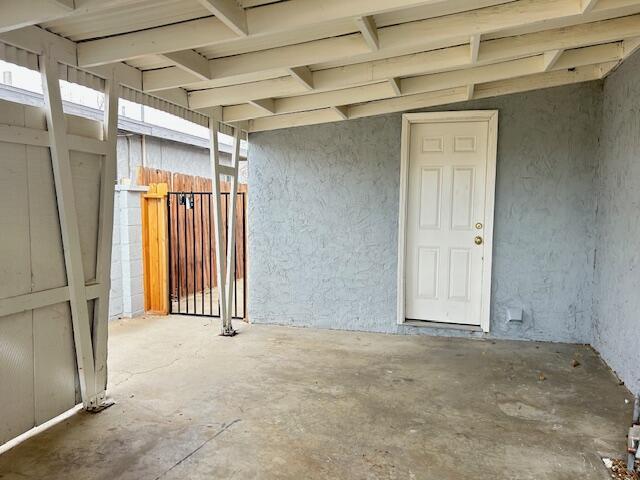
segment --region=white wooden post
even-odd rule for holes
[[[232,315],[231,310],[233,290],[232,286],[234,271],[235,247],[235,209],[237,194],[237,177],[240,142],[240,129],[236,127],[234,151],[231,166],[221,165],[218,148],[218,123],[214,118],[209,121],[210,139],[210,157],[212,173],[212,190],[214,194],[214,217],[216,262],[218,293],[223,336],[232,336],[236,333],[232,326]],[[220,186],[220,175],[225,175],[231,177],[231,190],[228,200],[229,211],[227,225],[228,230],[226,252],[223,248],[221,195]]]
[[[48,133],[50,140],[50,148],[61,232],[72,317],[73,332],[82,399],[85,409],[92,410],[99,404],[96,394],[95,369],[91,330],[89,322],[85,281],[77,216],[67,138],[67,130],[60,90],[58,63],[54,57],[46,53],[39,58],[42,77]]]
[[[115,183],[117,179],[117,160],[116,156],[119,84],[113,73],[105,82],[105,107],[103,123],[103,139],[106,143],[106,153],[103,158],[101,173],[100,204],[98,229],[98,250],[96,270],[96,280],[99,286],[99,297],[95,300],[94,309],[93,334],[93,348],[95,360],[95,388],[98,398],[99,404],[98,408],[109,406],[112,402],[105,403],[105,394],[107,383],[107,357],[108,323],[113,226]]]
[[[240,150],[240,129],[236,127],[234,138],[234,148],[231,167],[233,170],[231,177],[231,187],[228,202],[228,210],[229,208],[227,227],[228,232],[227,236],[226,279],[227,295],[225,300],[227,304],[226,310],[229,317],[229,326],[231,326],[233,294],[234,293],[233,284],[235,280],[235,262],[236,250],[235,233],[237,220],[236,214],[238,183],[237,175]]]

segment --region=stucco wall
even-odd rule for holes
[[[252,192],[249,201],[249,315],[252,322],[374,331],[440,334],[463,334],[452,331],[396,326],[397,231],[401,117],[400,113],[359,120],[252,134],[250,138],[249,186]],[[591,334],[595,201],[593,194],[597,160],[595,155],[601,109],[601,84],[596,82],[456,105],[450,109],[498,109],[500,113],[491,314],[491,336],[588,343]],[[525,316],[523,324],[506,324],[504,313],[507,306],[524,307]]]
[[[595,291],[593,344],[607,362],[634,392],[640,393],[640,56],[634,55],[604,82],[603,116],[600,151],[599,192],[597,221],[598,235]]]

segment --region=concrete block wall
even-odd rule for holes
[[[148,189],[144,187],[120,185],[116,189],[116,200],[117,208],[114,214],[114,235],[112,255],[112,276],[110,310],[110,318],[132,317],[144,313],[144,284],[142,258],[142,244],[141,195]]]

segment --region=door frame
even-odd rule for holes
[[[488,126],[487,156],[484,229],[484,254],[480,326],[483,332],[489,332],[490,326],[490,314],[494,212],[497,151],[498,110],[476,110],[474,111],[452,111],[405,114],[402,117],[401,158],[399,204],[398,239],[397,303],[397,323],[402,324],[406,323],[405,314],[406,295],[405,290],[406,231],[408,198],[410,137],[412,124],[455,122],[487,122]],[[443,328],[456,327],[442,324]]]

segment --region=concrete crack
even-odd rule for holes
[[[118,386],[123,383],[129,380],[133,377],[138,375],[150,373],[157,370],[170,367],[171,366],[182,358],[182,357],[175,359],[167,364],[158,366],[150,369],[136,372],[132,372],[124,370],[120,371],[128,375],[125,379],[115,384],[114,386]]]
[[[235,424],[241,421],[241,419],[236,419],[228,424],[223,424],[221,429],[216,432],[213,436],[205,441],[195,449],[188,454],[177,462],[167,470],[155,478],[154,480],[159,480],[175,468],[181,464],[195,454],[210,442],[215,439]]]

